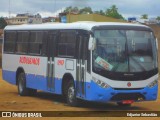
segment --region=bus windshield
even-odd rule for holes
[[[154,69],[157,68],[157,57],[156,42],[153,34],[151,31],[147,31],[127,30],[95,30],[94,35],[94,36],[96,40],[96,47],[94,51],[93,52],[93,70],[96,71],[100,71],[100,70],[112,72],[120,72],[129,73],[129,72],[133,73],[149,71]]]

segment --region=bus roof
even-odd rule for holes
[[[149,28],[149,27],[144,25],[138,24],[125,23],[111,22],[99,22],[83,21],[85,22],[81,22],[67,23],[55,23],[39,24],[30,24],[16,25],[12,25],[6,26],[4,30],[47,30],[62,29],[78,29],[91,30],[93,27],[98,26],[96,27],[101,26],[124,26],[133,27],[131,26],[136,27],[140,27]]]

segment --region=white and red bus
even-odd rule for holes
[[[18,92],[21,96],[33,94],[38,90],[40,90],[56,94],[62,94],[66,99],[68,104],[73,105],[77,105],[77,99],[81,99],[89,101],[104,102],[111,101],[116,102],[120,105],[131,105],[133,102],[157,100],[158,84],[158,76],[157,53],[157,42],[152,29],[146,26],[142,25],[123,23],[88,22],[78,22],[76,23],[69,23],[65,24],[61,23],[34,25],[27,25],[7,26],[4,30],[3,52],[2,65],[3,79],[10,83],[18,86]]]

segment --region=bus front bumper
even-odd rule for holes
[[[135,89],[115,89],[110,87],[108,88],[103,88],[97,85],[96,83],[92,82],[89,84],[88,82],[86,85],[87,89],[86,87],[86,99],[90,101],[105,102],[111,101],[116,102],[120,102],[126,100],[133,100],[134,102],[147,101],[153,101],[157,99],[158,88],[158,84],[154,86],[151,88],[150,89],[147,85],[145,88]]]

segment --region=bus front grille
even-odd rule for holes
[[[145,99],[144,95],[143,95],[139,93],[119,93],[115,95],[111,98],[112,101],[116,101],[129,100],[135,100],[133,101],[144,100]]]
[[[145,88],[143,88],[112,88],[115,90],[141,90]]]

